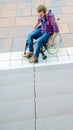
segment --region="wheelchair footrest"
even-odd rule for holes
[[[26,52],[23,53],[26,54]]]
[[[45,54],[43,57],[43,59],[44,61],[47,57]]]

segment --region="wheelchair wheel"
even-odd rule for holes
[[[51,46],[50,47],[49,42],[52,37],[48,40],[47,45],[47,52],[52,55],[56,54],[58,51],[62,43],[62,39],[60,33],[59,33],[56,38],[53,45]]]

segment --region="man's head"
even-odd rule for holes
[[[45,6],[46,5],[39,5],[37,8],[38,15],[41,19],[42,18],[45,16],[47,10]]]

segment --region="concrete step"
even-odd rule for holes
[[[36,130],[49,130],[47,129],[52,130],[72,130],[73,128],[73,114],[69,115],[66,115],[54,116],[49,117],[45,118],[41,118],[36,121],[37,126],[36,124]]]
[[[62,130],[68,129],[70,124],[70,130],[72,130],[73,109],[73,64],[72,62],[70,63],[51,64],[36,66],[38,65],[33,65],[33,67],[25,68],[12,69],[0,70],[0,129],[3,130],[14,130],[21,129],[28,130],[26,129],[32,130],[30,129],[35,130],[35,126],[36,128],[36,130],[40,130],[42,128],[43,130],[48,128],[48,125],[49,123],[49,126],[50,130],[58,130],[61,125]],[[60,123],[61,119],[63,121]],[[51,124],[54,124],[52,127]],[[68,123],[67,125],[66,123],[67,121]],[[48,122],[48,124],[47,125],[47,120]],[[68,117],[69,115],[69,119]],[[59,118],[59,122],[58,120]]]

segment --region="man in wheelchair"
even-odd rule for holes
[[[52,35],[52,38],[50,42],[50,46],[52,46],[54,42],[55,38],[56,38],[59,31],[59,29],[56,21],[54,15],[53,15],[51,10],[46,11],[48,10],[46,9],[45,5],[39,5],[37,8],[38,18],[37,22],[33,28],[32,32],[28,35],[28,40],[29,52],[23,55],[23,57],[28,57],[26,58],[32,57],[29,61],[30,63],[35,62],[39,61],[38,60],[39,55],[42,44],[42,43],[46,43],[46,42]],[[33,39],[36,39],[36,46],[35,55],[33,52],[34,51],[33,48]],[[41,28],[37,28],[40,24],[41,22]],[[34,56],[32,55],[34,54]]]

